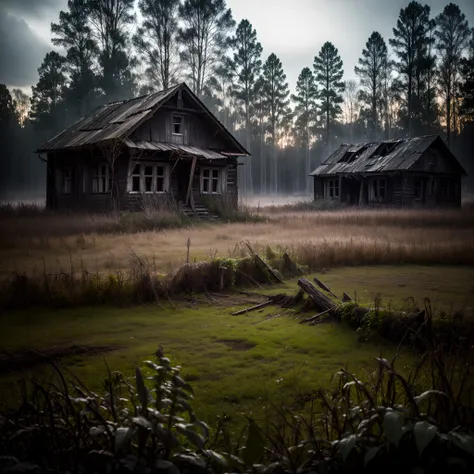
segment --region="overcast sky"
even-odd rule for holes
[[[369,35],[375,30],[379,31],[387,41],[391,37],[400,9],[408,4],[409,0],[226,0],[237,22],[246,18],[253,24],[263,48],[264,60],[272,51],[281,59],[292,91],[302,67],[312,67],[314,57],[319,51],[324,42],[331,41],[337,47],[344,62],[345,79],[355,78],[354,67]],[[28,88],[37,81],[37,70],[46,52],[52,49],[50,30],[50,23],[57,21],[59,11],[65,8],[67,0],[0,0],[0,83],[5,83],[10,87]],[[474,0],[457,0],[457,4],[466,15],[472,28],[474,26]],[[430,0],[425,2],[431,6],[433,17],[441,12],[449,0]]]

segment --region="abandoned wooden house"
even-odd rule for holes
[[[461,177],[466,175],[464,169],[439,136],[435,135],[404,139],[390,140],[379,143],[367,143],[356,145],[343,144],[310,174],[314,179],[314,200],[337,200],[350,205],[374,205],[400,207],[414,207],[461,206]]]
[[[140,97],[104,105],[95,110],[91,116],[82,119],[41,146],[37,151],[47,163],[47,207],[53,209],[77,209],[93,211],[105,211],[112,208],[123,210],[141,210],[146,206],[180,206],[182,211],[189,214],[206,212],[205,204],[215,200],[222,200],[226,206],[236,207],[238,202],[237,157],[248,156],[248,152],[218,120],[186,84],[182,83],[163,91]]]

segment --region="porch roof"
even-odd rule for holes
[[[134,141],[127,139],[123,141],[126,146],[132,149],[144,150],[153,152],[168,151],[185,154],[185,155],[202,157],[211,160],[228,158],[232,156],[240,156],[239,154],[235,154],[215,151],[215,150],[199,148],[199,147],[176,144],[147,141]]]

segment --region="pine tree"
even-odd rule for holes
[[[371,138],[374,142],[377,138],[379,115],[378,107],[383,89],[384,67],[386,63],[388,54],[387,47],[383,38],[378,32],[374,31],[369,38],[358,62],[359,66],[355,66],[355,72],[360,79],[360,84],[362,88],[360,96],[360,100],[369,106],[371,113],[369,128],[371,132]]]
[[[420,111],[421,97],[423,82],[422,70],[427,68],[423,62],[426,58],[429,42],[428,31],[434,26],[430,20],[430,6],[423,5],[413,0],[406,8],[401,9],[396,26],[393,30],[394,37],[388,41],[392,47],[397,58],[396,65],[399,75],[395,85],[402,108],[402,118],[406,123],[406,127],[409,136],[413,136],[415,114]]]
[[[61,108],[64,90],[66,86],[66,58],[53,51],[47,53],[38,71],[39,75],[39,79],[36,85],[32,87],[31,111],[30,116],[32,120],[39,128],[51,131],[58,131],[59,127],[64,126],[64,117],[61,117]]]
[[[176,83],[178,74],[179,62],[179,51],[177,38],[178,28],[178,18],[179,0],[140,0],[138,4],[143,21],[133,38],[133,43],[139,52],[141,60],[147,65],[145,73],[148,79],[150,86],[156,90],[166,89]]]
[[[273,153],[273,174],[270,169],[271,183],[271,191],[278,193],[278,176],[277,147],[279,139],[283,134],[286,128],[289,124],[289,118],[291,115],[291,111],[289,107],[289,97],[290,93],[281,62],[275,54],[271,53],[263,66],[262,78],[263,76],[262,92],[264,105],[267,116],[267,128]]]
[[[98,52],[97,45],[92,36],[92,32],[89,21],[89,6],[87,0],[68,0],[68,10],[59,12],[59,23],[51,23],[51,31],[53,35],[52,44],[62,47],[66,50],[66,60],[65,64],[69,77],[69,84],[65,99],[75,118],[88,114],[95,105],[97,80],[94,70]]]
[[[315,123],[317,106],[318,92],[314,76],[310,68],[306,67],[300,72],[296,86],[296,94],[292,95],[292,100],[295,104],[294,112],[296,117],[295,124],[295,134],[299,139],[300,145],[305,149],[305,163],[304,167],[305,173],[305,190],[308,195],[310,191],[311,178],[309,176],[311,170],[310,153],[312,134],[312,129]]]
[[[462,114],[463,118],[466,123],[474,123],[474,27],[471,31],[471,39],[469,45],[468,57],[463,59],[461,63],[461,71],[460,90],[461,102],[460,113]]]
[[[337,48],[330,42],[326,42],[321,49],[318,56],[314,58],[314,66],[316,81],[320,88],[321,109],[321,113],[324,117],[325,127],[325,137],[326,147],[330,148],[331,136],[331,126],[342,112],[341,103],[343,103],[344,82],[342,82],[343,72],[343,62],[339,56]]]
[[[451,134],[453,127],[453,112],[454,94],[458,84],[461,65],[461,59],[468,44],[469,36],[469,27],[466,18],[457,5],[450,3],[437,18],[437,29],[435,33],[437,38],[437,48],[440,59],[440,68],[439,83],[441,92],[445,101],[446,119],[446,134],[448,148],[451,146]]]
[[[225,0],[185,0],[179,8],[179,14],[182,25],[179,31],[179,39],[182,46],[181,57],[183,64],[187,67],[192,89],[200,98],[203,94],[205,85],[208,80],[215,72],[217,68],[222,62],[230,45],[230,39],[229,34],[235,24],[231,11],[226,5]]]
[[[262,46],[257,40],[256,30],[252,26],[248,20],[244,19],[238,25],[235,36],[231,39],[231,46],[234,52],[233,57],[229,65],[234,75],[234,86],[233,93],[239,112],[242,117],[245,131],[245,138],[246,148],[250,151],[251,145],[252,127],[251,123],[255,115],[256,88],[256,84],[260,74],[262,65],[261,57],[262,51]],[[243,174],[243,193],[252,192],[252,169],[250,159],[246,158],[241,174]]]
[[[125,99],[134,96],[135,84],[132,69],[136,62],[130,51],[130,36],[129,29],[135,19],[133,12],[135,0],[86,0],[90,19],[99,48],[99,62],[101,69],[101,87],[109,101]]]

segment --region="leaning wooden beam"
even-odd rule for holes
[[[260,309],[273,304],[275,303],[272,301],[266,301],[268,302],[261,303],[251,307],[232,313],[230,314],[234,316],[243,314]]]
[[[333,308],[331,308],[327,310],[317,314],[317,315],[307,318],[304,319],[299,322],[300,324],[312,322],[320,318],[324,315],[328,314],[333,311]]]
[[[352,297],[345,292],[343,292],[343,294],[342,301],[345,302],[352,302],[354,301]]]
[[[317,311],[321,312],[336,308],[334,307],[337,305],[329,298],[316,288],[310,281],[305,278],[298,279],[298,285],[308,294],[312,301]]]
[[[260,256],[256,253],[254,251],[249,243],[247,241],[246,245],[248,248],[251,254],[255,259],[263,268],[265,270],[269,272],[271,276],[275,279],[275,281],[279,283],[283,283],[283,281],[273,270],[267,263],[262,260]]]
[[[314,277],[314,280],[317,285],[324,290],[328,292],[332,296],[337,299],[339,299],[332,291],[329,287],[328,287],[321,281],[316,277]]]
[[[192,190],[192,186],[194,175],[197,159],[197,158],[195,155],[192,162],[190,175],[187,193],[186,198],[185,205],[188,205],[190,197]]]

